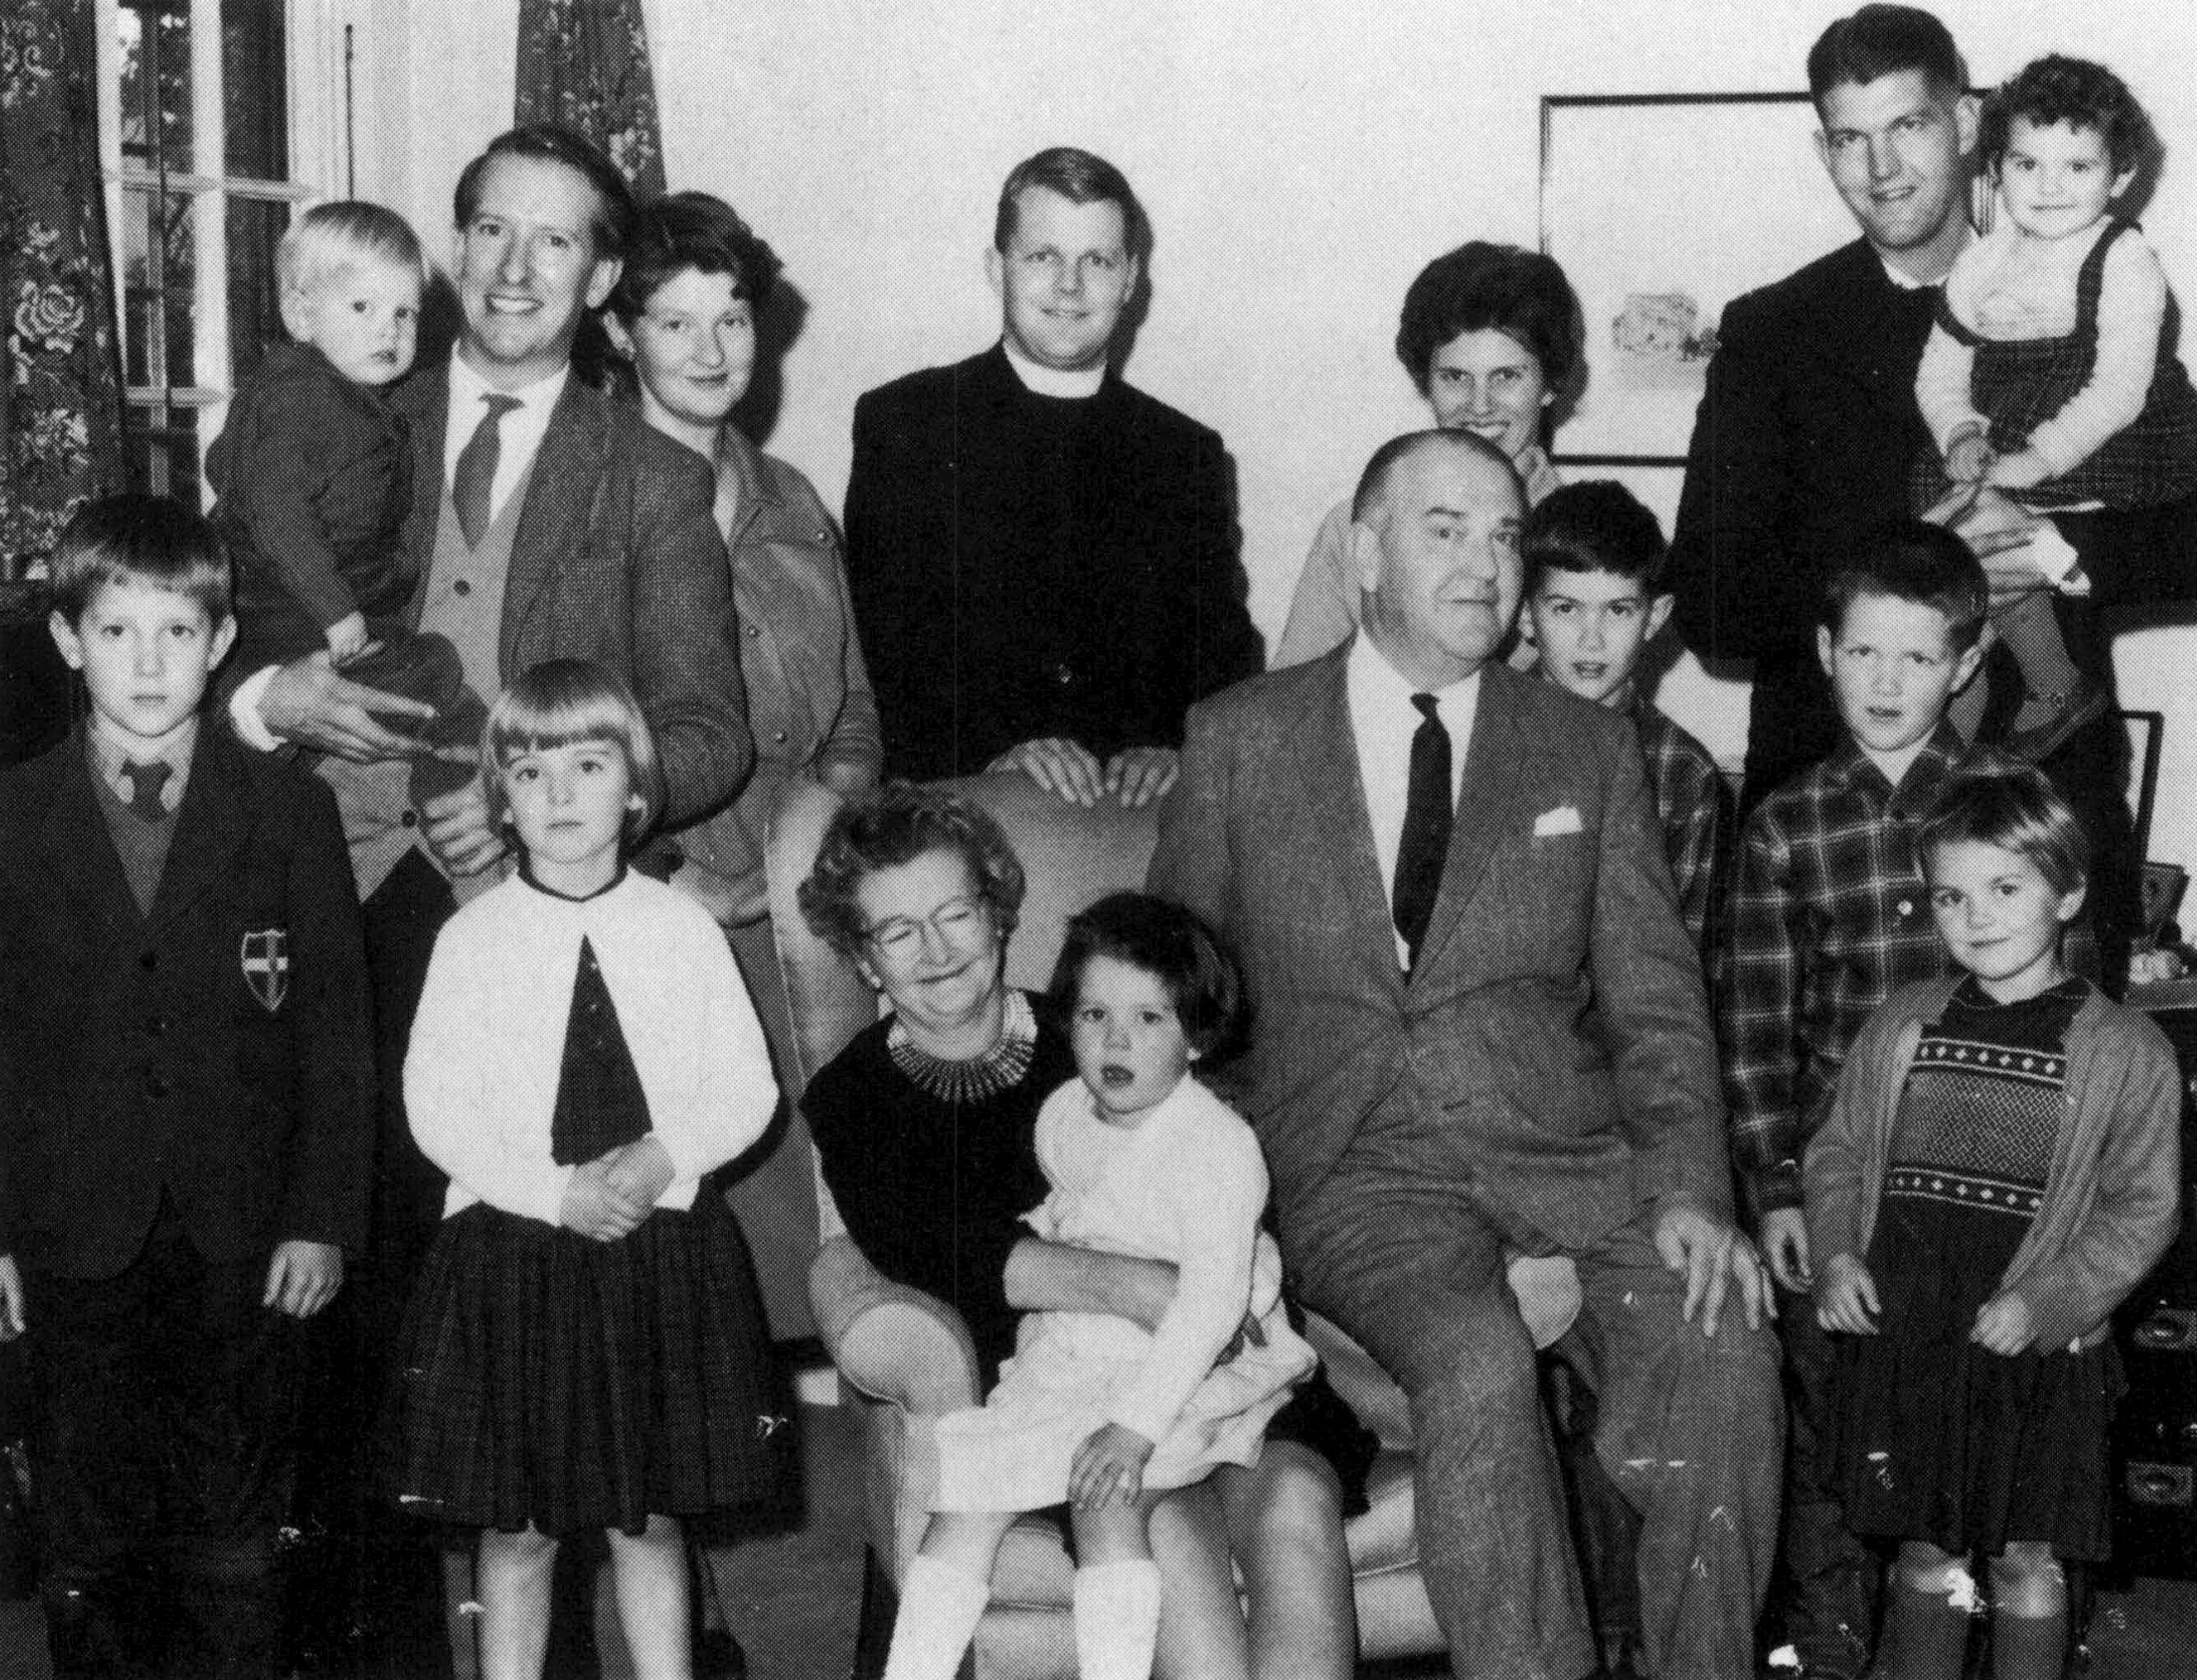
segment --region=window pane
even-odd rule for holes
[[[123,192],[124,301],[125,325],[125,382],[136,385],[191,386],[198,384],[194,329],[195,259],[189,196],[131,187]]]
[[[123,288],[125,342],[125,382],[140,387],[154,383],[151,370],[164,356],[155,276],[157,272],[150,256],[152,244],[149,231],[154,194],[135,188],[125,189],[122,197]]]
[[[197,275],[190,198],[177,195],[154,200],[160,211],[162,272],[159,283],[165,346],[165,381],[170,386],[191,386],[200,383],[196,368],[194,323]]]
[[[282,333],[274,259],[275,250],[289,221],[290,207],[287,203],[257,200],[232,196],[228,201],[229,330],[234,389],[257,368],[264,347],[277,341]]]
[[[284,0],[223,0],[223,30],[226,174],[269,181],[287,178],[287,170]]]
[[[132,403],[125,410],[125,440],[135,488],[154,494],[172,495],[195,507],[202,503],[196,410],[170,406]]]
[[[152,171],[190,171],[195,167],[192,146],[189,0],[121,0],[117,14],[122,56],[120,89],[124,161]]]

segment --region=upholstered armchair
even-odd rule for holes
[[[936,1466],[929,1448],[930,1420],[978,1399],[975,1353],[958,1316],[943,1302],[881,1277],[844,1235],[820,1179],[821,1247],[809,1274],[810,1298],[824,1344],[862,1413],[869,1561],[856,1674],[873,1674],[881,1665],[896,1587],[922,1535]],[[1017,775],[972,778],[956,787],[996,816],[1027,871],[1028,895],[1007,955],[1010,983],[1041,990],[1050,976],[1068,917],[1107,891],[1140,885],[1156,837],[1153,813],[1069,806]],[[1369,1483],[1370,1509],[1348,1525],[1362,1653],[1369,1660],[1444,1649],[1417,1568],[1408,1424],[1404,1397],[1367,1354],[1332,1326],[1315,1318],[1309,1329],[1336,1387],[1384,1445]],[[768,843],[771,913],[794,1027],[797,1079],[803,1083],[877,1014],[877,1000],[849,965],[806,929],[795,897],[838,800],[810,785],[781,811]],[[1025,1520],[1009,1537],[994,1567],[993,1602],[974,1643],[977,1680],[1070,1680],[1075,1670],[1069,1607],[1071,1567],[1053,1524]],[[1576,1307],[1575,1281],[1562,1271],[1536,1295],[1539,1340],[1554,1340]]]

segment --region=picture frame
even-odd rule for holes
[[[2126,791],[2136,856],[2140,860],[2148,859],[2161,765],[2165,716],[2162,711],[2122,709],[2115,712],[2126,734],[2128,756]]]
[[[1541,100],[1540,248],[1562,264],[1580,301],[1585,326],[1585,380],[1556,437],[1556,462],[1576,466],[1683,466],[1722,310],[1730,300],[1853,240],[1855,227],[1817,156],[1814,107],[1806,92],[1548,96]]]

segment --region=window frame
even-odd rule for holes
[[[194,275],[198,292],[192,300],[193,366],[201,381],[209,368],[230,369],[228,215],[231,200],[301,206],[334,195],[348,171],[344,115],[345,25],[335,0],[283,0],[288,178],[279,180],[204,172],[149,170],[123,159],[121,0],[94,0],[99,154],[117,306],[117,333],[123,366],[128,368],[130,312],[126,307],[125,195],[131,189],[189,199]],[[221,14],[224,0],[189,0],[193,161],[227,159]],[[234,379],[219,383],[125,385],[125,429],[165,428],[173,410],[194,414],[201,495],[211,496],[203,475],[204,452],[224,424]],[[142,472],[141,451],[132,447],[130,478]]]

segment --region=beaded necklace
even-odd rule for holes
[[[904,1076],[937,1100],[956,1104],[982,1102],[1017,1086],[1029,1071],[1035,1049],[1036,1022],[1027,998],[1018,990],[1006,994],[1000,1039],[976,1057],[957,1059],[940,1057],[913,1043],[902,1022],[896,1018],[888,1032],[887,1049],[895,1066]]]

